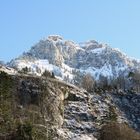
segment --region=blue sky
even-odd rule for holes
[[[82,42],[87,40],[94,39],[100,42],[104,43],[108,43],[111,47],[118,48],[130,56],[135,57],[140,59],[140,0],[1,0],[0,3],[0,60],[8,61],[13,58],[14,58],[26,51],[30,49],[30,47],[40,40],[42,38],[54,34],[58,34],[62,36],[66,39],[72,40],[76,42]]]

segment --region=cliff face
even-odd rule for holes
[[[140,99],[140,95],[132,93],[127,93],[120,91],[100,91],[92,93],[89,93],[72,85],[66,83],[62,81],[56,79],[41,77],[35,77],[27,75],[22,75],[10,76],[2,72],[0,75],[0,102],[0,139],[5,140],[17,139],[30,140],[34,139],[35,140],[86,140],[84,139],[92,140],[97,140],[100,134],[100,130],[104,124],[111,122],[125,123],[139,131],[140,131],[140,107],[139,103]]]
[[[1,97],[1,108],[0,106],[1,111],[0,118],[0,138],[3,139],[10,139],[8,140],[15,139],[37,139],[35,140],[41,139],[43,140],[55,138],[56,134],[56,129],[58,129],[63,123],[63,104],[62,100],[63,94],[62,92],[56,84],[45,79],[41,79],[36,77],[20,76],[10,76],[4,73],[1,73],[0,81]]]
[[[64,118],[64,123],[62,127],[65,134],[69,134],[70,139],[74,139],[74,140],[83,138],[83,140],[87,138],[94,140],[94,137],[98,138],[100,134],[100,130],[103,125],[112,122],[117,122],[122,124],[125,123],[139,131],[140,131],[140,116],[139,118],[140,110],[139,112],[140,107],[139,103],[138,103],[140,99],[140,95],[138,94],[134,94],[116,91],[111,91],[95,93],[88,93],[81,91],[76,91],[72,90],[70,93],[68,98],[66,99],[67,101],[65,105]],[[114,130],[109,130],[110,132]]]

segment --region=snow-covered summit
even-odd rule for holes
[[[140,68],[140,62],[135,59],[132,59],[120,51],[120,50],[109,47],[107,44],[101,44],[94,40],[90,40],[86,42],[80,43],[79,44],[72,41],[63,39],[64,38],[58,35],[52,35],[47,38],[40,40],[36,45],[32,46],[30,50],[28,52],[24,53],[19,57],[15,59],[12,60],[9,65],[18,68],[16,69],[21,69],[27,66],[29,69],[30,67],[31,72],[39,75],[46,69],[55,73],[55,75],[63,79],[66,79],[73,80],[77,72],[82,73],[90,73],[97,79],[101,77],[99,76],[104,76],[109,78],[112,77],[116,77],[121,74],[127,73],[132,70]]]

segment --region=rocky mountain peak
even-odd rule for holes
[[[89,41],[81,43],[80,42],[80,46],[84,49],[89,50],[95,49],[101,47],[99,43],[97,41],[93,40],[89,40]]]
[[[95,79],[99,79],[100,76],[104,76],[109,78],[112,77],[116,77],[121,74],[126,73],[134,69],[139,69],[140,67],[140,62],[134,59],[132,59],[117,49],[111,48],[109,45],[100,43],[94,40],[90,40],[79,44],[72,41],[63,39],[61,36],[57,35],[50,35],[45,39],[41,40],[35,45],[27,52],[23,54],[19,57],[15,59],[10,62],[10,66],[13,66],[18,68],[16,69],[21,69],[26,66],[30,68],[32,72],[38,75],[39,75],[46,69],[55,73],[55,75],[60,77],[65,80],[65,77],[69,77],[70,81],[72,81],[73,80],[75,76],[74,72],[79,72],[83,74],[88,73],[90,73]],[[40,68],[40,73],[38,73],[36,69]]]
[[[64,38],[59,35],[49,35],[47,38],[48,40],[55,41],[64,40],[62,39]]]

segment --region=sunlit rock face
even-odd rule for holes
[[[108,77],[108,79],[116,77],[123,74],[124,75],[128,74],[130,70],[131,71],[135,69],[139,69],[140,67],[140,63],[138,60],[130,58],[119,50],[117,49],[112,48],[106,44],[101,44],[94,40],[90,40],[86,42],[80,43],[79,44],[72,41],[63,39],[63,37],[56,35],[52,35],[41,40],[33,46],[31,48],[28,52],[24,53],[20,56],[17,58],[12,60],[9,64],[9,65],[18,68],[16,69],[21,69],[27,66],[32,71],[30,72],[39,75],[46,69],[50,71],[53,71],[55,75],[63,79],[65,79],[65,77],[68,77],[70,82],[74,80],[75,75],[75,71],[83,74],[85,73],[89,73],[96,79],[100,79],[101,76]],[[39,68],[39,73],[38,71]]]

